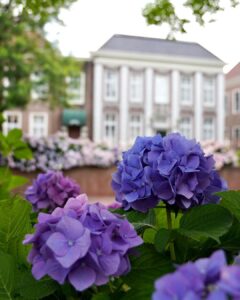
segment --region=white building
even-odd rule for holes
[[[112,145],[128,146],[138,135],[152,135],[156,133],[165,134],[172,131],[179,131],[187,137],[195,138],[199,141],[204,140],[215,140],[220,142],[224,140],[224,77],[222,69],[225,63],[197,43],[192,43],[122,35],[114,35],[97,51],[92,54],[92,76],[93,101],[90,116],[93,121],[92,128],[92,134],[94,141],[99,142],[105,141]]]

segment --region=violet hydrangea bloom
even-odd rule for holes
[[[32,205],[34,210],[37,211],[41,209],[48,209],[52,210],[56,207],[62,207],[66,202],[69,198],[78,196],[80,193],[80,188],[78,184],[74,181],[67,177],[66,177],[60,172],[48,171],[50,172],[39,174],[36,180],[34,181],[32,186],[28,187],[25,193],[26,198]]]
[[[168,205],[176,208],[185,210],[193,206],[210,203],[218,203],[219,197],[212,194],[226,189],[226,183],[219,176],[215,169],[215,162],[212,155],[205,155],[200,145],[194,140],[189,140],[177,133],[172,133],[162,138],[159,134],[153,137],[138,137],[135,142],[132,148],[123,153],[123,159],[118,166],[117,172],[113,174],[112,182],[112,186],[116,194],[116,200],[122,203],[123,207],[126,209],[132,208],[144,212],[153,207],[161,200]]]
[[[111,212],[103,205],[99,203],[93,204],[88,204],[86,195],[82,194],[76,198],[70,198],[63,208],[57,207],[51,214],[39,213],[38,222],[35,226],[35,233],[25,237],[24,244],[32,244],[33,246],[28,258],[29,261],[32,265],[32,274],[37,279],[41,279],[43,276],[48,275],[61,284],[68,282],[78,291],[82,291],[93,285],[100,285],[105,284],[109,281],[109,277],[120,276],[127,273],[130,269],[130,264],[128,256],[131,249],[141,244],[142,240],[137,234],[132,225],[125,219]]]
[[[174,273],[163,276],[155,282],[155,291],[152,297],[153,300],[227,300],[231,299],[236,300],[240,300],[240,290],[239,286],[240,266],[227,266],[226,259],[223,251],[219,250],[212,254],[209,258],[199,259],[195,263],[189,262],[179,267]]]

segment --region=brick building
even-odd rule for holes
[[[225,120],[226,125],[225,130],[226,138],[229,139],[234,147],[240,147],[240,63],[238,63],[231,71],[226,74],[226,78],[225,103],[225,108],[226,122]]]

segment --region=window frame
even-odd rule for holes
[[[240,112],[240,89],[235,89],[232,93],[232,114],[239,114]],[[239,97],[238,99],[239,101],[239,110],[236,110],[236,105],[235,98],[238,93]]]
[[[106,112],[104,113],[103,126],[103,138],[106,143],[111,146],[113,146],[117,144],[118,138],[118,133],[119,135],[118,128],[118,113],[116,112]],[[110,138],[107,136],[106,131],[106,127],[108,126],[110,127],[114,125],[115,127],[115,137],[111,138],[111,141]],[[107,115],[112,115],[116,118],[115,119],[114,121],[106,119]]]
[[[128,139],[130,143],[134,142],[137,136],[142,136],[143,134],[143,115],[142,113],[134,112],[129,114],[129,134]],[[132,117],[139,117],[139,121],[137,124],[136,120],[132,120]],[[134,133],[138,131],[138,133]]]
[[[187,106],[191,106],[193,103],[193,75],[191,74],[182,73],[181,75],[180,73],[180,84],[179,82],[180,91],[179,95],[180,101],[180,105]],[[183,77],[191,79],[190,80],[189,90],[188,92],[190,97],[189,100],[187,100],[182,97],[183,93],[183,88],[184,90],[184,87],[186,92],[186,87],[187,86],[183,87],[182,82]]]
[[[5,122],[3,124],[3,132],[5,135],[9,133],[8,132],[12,129],[16,128],[18,129],[22,129],[22,112],[18,111],[5,111],[3,112],[3,116],[5,120]],[[17,116],[18,120],[17,124],[19,125],[15,127],[13,126],[12,128],[6,125],[11,123],[6,122],[8,117],[10,116]]]
[[[213,116],[205,116],[203,119],[202,135],[202,139],[205,141],[214,141],[216,138],[216,118]],[[212,125],[212,138],[208,138],[208,136],[206,139],[204,132],[205,134],[206,129],[205,128],[205,122],[206,124],[205,120],[207,119],[211,119],[213,120]],[[208,130],[209,132],[209,127]]]
[[[203,106],[206,107],[214,107],[216,103],[216,78],[213,76],[209,76],[205,75],[203,78]],[[206,81],[208,80],[212,80],[213,82],[212,89],[209,89],[209,85],[207,91],[208,92],[212,90],[212,100],[213,100],[212,102],[206,101],[205,95],[206,91]]]
[[[142,70],[135,70],[133,69],[129,71],[129,101],[132,103],[137,103],[135,104],[141,103],[143,102],[144,86],[144,72],[143,74]],[[133,85],[135,87],[135,97],[133,97],[132,93],[132,89]],[[133,80],[134,77],[140,79],[138,83],[136,85],[136,80],[134,83]],[[137,89],[138,87],[138,92],[136,91]],[[137,97],[136,96],[138,94],[139,94]]]
[[[240,126],[233,126],[232,129],[232,137],[233,141],[236,141],[234,142],[238,141],[236,142],[240,141]],[[236,139],[235,133],[237,129],[238,131],[239,129],[239,139]]]
[[[168,105],[170,102],[170,82],[169,75],[167,74],[160,73],[156,72],[154,75],[154,103],[157,105]],[[160,78],[166,80],[165,82],[166,84],[165,89],[166,93],[166,97],[164,101],[161,100],[165,97],[163,97],[163,94],[159,93],[157,87],[158,86],[157,81]],[[160,90],[161,92],[161,89]]]
[[[107,102],[114,102],[114,103],[118,101],[119,95],[119,69],[117,68],[110,68],[106,67],[105,69],[104,67],[103,78],[103,84],[104,96],[104,100]],[[109,84],[109,82],[107,82],[107,75],[106,77],[107,72],[111,72],[115,73],[115,80],[111,79],[111,80],[116,82],[114,82],[115,88],[115,96],[109,95],[107,95],[108,87],[107,89],[107,84]]]
[[[182,135],[185,136],[185,137],[190,139],[193,138],[193,120],[192,116],[183,116],[180,118],[179,125],[179,129]],[[186,129],[182,130],[182,126],[181,124],[183,119],[187,119],[187,117],[190,120],[189,125],[189,135],[184,132],[184,131]]]
[[[34,130],[34,118],[35,116],[39,116],[43,117],[44,121],[43,123],[44,125],[44,131],[43,135],[39,136],[36,136],[39,138],[43,137],[47,137],[48,136],[49,124],[49,117],[48,112],[30,112],[29,115],[29,131],[28,131],[30,136],[36,137]]]

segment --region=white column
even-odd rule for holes
[[[121,84],[120,91],[120,120],[119,124],[120,136],[120,144],[123,148],[123,150],[126,146],[128,142],[128,67],[126,66],[122,66],[120,72],[120,80]]]
[[[195,130],[195,134],[194,136],[198,142],[202,140],[202,136],[203,116],[203,90],[202,77],[202,73],[200,72],[196,72],[195,75],[195,82],[194,101],[195,102],[194,109]]]
[[[224,142],[225,121],[224,100],[224,96],[225,82],[223,73],[219,73],[217,76],[217,127],[217,135],[216,135],[218,142]]]
[[[171,131],[178,131],[179,113],[180,110],[179,105],[179,94],[180,90],[179,85],[179,71],[177,70],[173,70],[171,74],[172,91],[171,92],[172,99],[171,112]]]
[[[101,128],[102,130],[103,123],[102,125],[103,120],[102,115],[103,115],[102,110],[103,103],[102,94],[103,74],[103,66],[99,63],[95,63],[94,66],[94,80],[93,85],[94,83],[93,93],[94,91],[93,98],[94,96],[93,103],[93,140],[98,143],[102,141],[103,137]]]
[[[146,92],[144,113],[145,117],[145,130],[144,134],[147,136],[149,136],[153,135],[152,123],[153,113],[153,69],[151,68],[147,68],[145,72]]]

